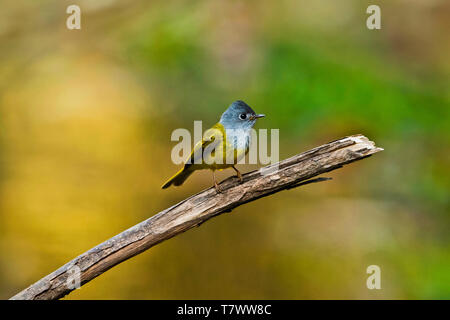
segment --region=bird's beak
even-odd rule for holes
[[[265,115],[263,114],[255,114],[257,115],[252,115],[250,118],[250,120],[254,120],[256,119],[265,117]]]

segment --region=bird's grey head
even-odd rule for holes
[[[252,128],[258,118],[264,117],[264,114],[256,114],[244,101],[238,100],[231,104],[227,110],[223,113],[221,117],[220,122],[226,129],[242,129],[244,130]]]

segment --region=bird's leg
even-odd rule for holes
[[[221,191],[218,185],[216,179],[215,172],[216,171],[212,170],[214,185],[217,193],[221,193]]]
[[[240,172],[233,164],[232,168],[236,171],[237,175],[238,178],[241,183],[243,182],[242,174]]]

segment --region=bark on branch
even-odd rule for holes
[[[70,293],[73,289],[68,284],[73,272],[79,270],[82,284],[86,283],[118,264],[140,253],[161,242],[201,224],[210,218],[231,210],[243,204],[280,191],[293,188],[307,183],[321,181],[325,179],[308,180],[323,173],[337,169],[348,163],[365,158],[384,149],[377,147],[363,135],[354,135],[320,146],[277,163],[243,175],[244,182],[240,184],[236,177],[231,177],[220,183],[221,193],[217,194],[214,188],[210,188],[188,198],[117,235],[77,257],[16,295],[10,299],[59,299]]]

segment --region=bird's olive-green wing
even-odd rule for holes
[[[216,145],[224,141],[225,130],[222,124],[218,123],[211,127],[210,129],[206,130],[201,141],[200,141],[195,145],[193,150],[190,155],[185,162],[185,168],[197,163],[202,163],[203,161],[202,156],[203,158],[203,153],[206,148],[213,143]]]

